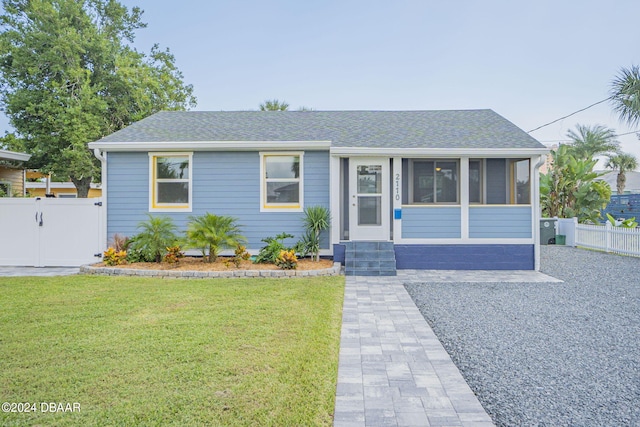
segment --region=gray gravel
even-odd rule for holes
[[[418,307],[497,426],[640,426],[640,258],[625,257],[560,246],[542,246],[542,271],[565,283],[416,283],[405,285]]]

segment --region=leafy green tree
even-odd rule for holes
[[[553,166],[549,172],[541,175],[540,180],[541,205],[543,216],[565,218],[577,217],[580,222],[597,222],[600,218],[600,210],[606,206],[611,197],[611,189],[605,181],[595,179],[604,174],[592,171],[598,160],[590,159],[576,159],[569,146],[563,145],[556,150],[552,152]]]
[[[136,7],[130,10],[115,0],[2,0],[3,11],[0,20],[0,106],[8,116],[23,149],[33,155],[28,166],[71,180],[77,188],[79,197],[86,197],[93,178],[99,176],[99,163],[85,145],[160,110],[182,110],[196,105],[192,86],[184,84],[182,75],[175,65],[175,59],[169,50],[161,50],[156,44],[147,55],[133,48],[134,31],[147,26],[141,20],[142,10]]]
[[[626,184],[626,172],[636,170],[639,165],[637,159],[632,154],[622,153],[611,157],[610,157],[606,165],[607,168],[618,171],[616,182],[617,186],[617,194],[623,194]]]
[[[610,93],[614,109],[618,114],[621,120],[627,123],[631,126],[635,126],[640,124],[640,67],[634,65],[629,68],[622,68],[619,74],[612,81]]]
[[[572,141],[570,150],[576,159],[590,159],[596,156],[619,152],[619,141],[616,140],[616,133],[614,129],[599,125],[590,126],[577,124],[575,130],[569,130],[567,135]]]
[[[128,247],[134,254],[142,260],[152,260],[160,264],[164,255],[169,247],[175,246],[177,240],[176,231],[177,229],[171,218],[166,216],[156,216],[148,215],[148,220],[139,223],[138,228],[140,232],[131,238]]]
[[[186,246],[201,249],[204,258],[209,262],[214,262],[217,258],[221,249],[226,248],[235,248],[246,241],[245,237],[241,235],[241,230],[234,217],[226,216],[219,216],[209,213],[198,217],[192,216],[187,227],[186,236]],[[208,251],[208,258],[206,255]]]
[[[280,101],[276,99],[271,100],[267,100],[260,104],[259,107],[260,111],[288,111],[289,107],[288,103],[284,101]]]

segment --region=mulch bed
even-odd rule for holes
[[[225,271],[248,270],[277,270],[281,269],[273,264],[263,263],[256,264],[250,261],[242,261],[238,268],[232,262],[226,263],[227,261],[231,261],[233,257],[220,257],[213,263],[206,262],[200,257],[184,257],[177,264],[161,263],[150,263],[146,262],[136,263],[130,263],[117,266],[117,268],[132,269],[161,270],[192,271]],[[323,259],[317,262],[307,258],[298,260],[297,270],[317,270],[331,268],[333,265],[333,260]],[[103,263],[99,263],[92,265],[95,267],[108,267]]]

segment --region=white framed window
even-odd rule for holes
[[[483,193],[484,183],[483,172],[484,168],[482,159],[469,159],[469,202],[472,204],[482,204],[484,200]]]
[[[0,197],[11,197],[12,195],[12,186],[10,182],[6,181],[0,181]]]
[[[459,169],[459,161],[454,159],[414,159],[409,163],[410,185],[409,204],[455,204],[459,203],[459,187],[458,183]]]
[[[482,174],[485,181],[483,190],[484,194],[483,204],[492,205],[524,205],[531,204],[531,160],[527,158],[488,158],[483,160],[484,170]]]
[[[260,211],[265,212],[290,211],[303,211],[303,152],[260,152],[260,175],[261,179],[260,190]]]
[[[530,159],[516,159],[510,161],[510,204],[531,204],[530,195],[531,192],[530,187]]]
[[[149,153],[150,170],[150,195],[149,210],[169,212],[174,211],[185,211],[190,212],[192,208],[192,161],[193,153],[166,152],[164,153]]]

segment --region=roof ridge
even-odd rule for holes
[[[372,110],[359,109],[351,110],[298,110],[276,111],[246,110],[166,110],[162,110],[153,114],[164,113],[370,113],[374,112],[387,113],[401,113],[424,112],[444,113],[457,112],[490,111],[494,111],[490,108],[473,108],[471,109],[439,109],[413,110],[409,109],[395,110],[382,110],[378,109]]]

